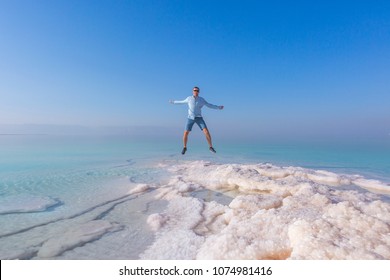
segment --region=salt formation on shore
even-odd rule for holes
[[[157,237],[154,242],[140,257],[144,259],[390,259],[390,205],[382,200],[380,195],[360,190],[357,186],[378,191],[386,190],[390,187],[378,181],[369,180],[357,175],[341,175],[326,171],[312,170],[296,167],[279,167],[268,164],[245,165],[241,164],[217,164],[201,161],[192,161],[174,165],[164,164],[160,167],[168,167],[172,175],[168,183],[159,187],[156,198],[168,201],[168,206],[163,212],[152,214],[148,220]],[[208,199],[211,195],[215,199]]]

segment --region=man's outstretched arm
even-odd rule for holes
[[[184,104],[188,103],[187,97],[185,100],[178,101],[174,100],[169,100],[169,103],[174,104]]]
[[[205,100],[205,105],[210,108],[215,109],[219,109],[221,110],[225,107],[221,105],[221,106],[216,105],[209,103],[206,101]]]

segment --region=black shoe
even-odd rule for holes
[[[216,153],[215,149],[212,147],[209,148],[209,149],[212,153]]]
[[[184,147],[181,153],[182,153],[183,156],[186,152],[188,150],[186,149],[188,148]]]

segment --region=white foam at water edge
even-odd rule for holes
[[[383,183],[365,179],[361,176],[340,174],[319,170],[312,170],[296,167],[279,167],[268,164],[217,164],[201,161],[190,161],[168,167],[172,175],[168,183],[157,188],[158,194],[155,198],[167,200],[168,206],[165,211],[151,215],[147,221],[155,232],[156,238],[154,242],[140,257],[144,259],[390,259],[390,205],[384,201],[377,194],[336,188],[349,184],[377,190],[386,190],[390,188]],[[209,201],[196,196],[201,190],[220,194],[220,197],[230,197],[230,203],[224,205],[215,194],[216,199]]]
[[[47,209],[60,203],[58,200],[53,199],[49,197],[36,196],[34,195],[21,194],[19,195],[15,195],[0,197],[0,214],[20,213],[33,212],[39,212],[47,210]]]

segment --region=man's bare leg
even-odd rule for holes
[[[209,145],[209,147],[212,147],[212,143],[211,136],[207,128],[204,128],[203,131],[206,137],[206,139]]]
[[[190,132],[191,131],[186,131],[188,130],[184,131],[183,138],[183,147],[182,154],[184,155],[187,149],[188,136]]]
[[[183,138],[183,147],[187,148],[185,147],[187,147],[188,138],[188,134],[189,136],[190,131],[184,131]]]
[[[207,128],[204,128],[203,131],[206,137],[207,141],[209,145],[209,150],[214,153],[216,153],[215,149],[213,148],[212,143],[211,136]]]

